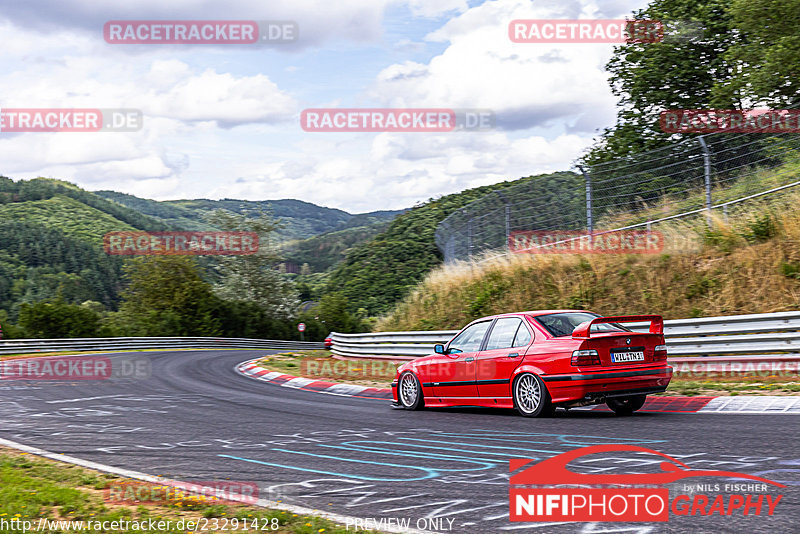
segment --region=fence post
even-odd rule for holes
[[[509,248],[510,230],[510,204],[507,198],[503,193],[496,189],[495,192],[500,197],[504,204],[505,224],[505,239],[506,247]]]
[[[592,194],[592,187],[591,176],[584,170],[583,166],[576,166],[581,172],[585,180],[586,208],[586,216],[587,228],[590,235],[592,234],[593,230]]]
[[[470,258],[472,257],[473,245],[473,237],[472,218],[471,214],[468,215],[463,208],[460,211],[462,215],[467,217],[467,257]]]
[[[707,223],[710,229],[712,226],[712,220],[711,216],[712,208],[711,179],[711,172],[710,155],[707,143],[705,142],[703,134],[697,138],[702,148],[704,161],[704,171],[705,185],[706,199],[707,219]]]
[[[473,253],[473,232],[472,217],[469,217],[468,222],[468,257],[471,258]]]

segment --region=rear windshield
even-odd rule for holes
[[[583,312],[566,312],[538,316],[534,318],[552,335],[556,337],[570,336],[575,328],[582,323],[589,321],[601,315]],[[626,332],[631,330],[616,323],[602,323],[593,325],[591,329],[592,333],[621,331]]]

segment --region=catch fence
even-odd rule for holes
[[[545,177],[532,177],[484,196],[448,216],[436,228],[436,243],[446,262],[468,259],[483,252],[510,250],[516,233],[536,231],[577,231],[581,233],[597,233],[638,228],[649,228],[654,224],[673,219],[700,215],[708,218],[713,210],[720,210],[726,218],[729,206],[800,185],[800,137],[795,133],[768,134],[719,132],[689,138],[662,148],[592,165],[578,166],[575,172],[563,172]]]

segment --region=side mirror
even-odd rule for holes
[[[445,354],[445,352],[444,345],[440,344],[436,344],[435,346],[434,344],[434,352],[437,354]]]

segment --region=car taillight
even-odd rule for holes
[[[667,359],[667,346],[664,344],[658,345],[654,348],[654,355],[653,357],[654,361],[662,361]]]
[[[571,364],[574,366],[597,365],[601,364],[598,352],[592,349],[593,350],[577,350],[572,352]]]

